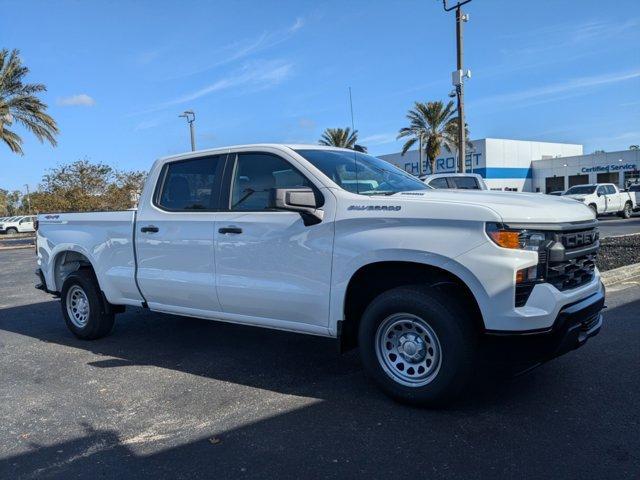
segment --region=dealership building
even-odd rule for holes
[[[640,150],[632,150],[584,154],[582,145],[574,144],[486,138],[470,142],[474,146],[467,151],[466,165],[467,172],[481,174],[490,189],[546,193],[563,190],[575,185],[590,183],[614,183],[622,188],[632,182],[639,181],[640,173]],[[412,174],[430,173],[429,163],[425,156],[421,170],[418,151],[410,151],[403,155],[398,153],[379,156]],[[456,158],[445,149],[446,153],[436,160],[435,173],[456,172]]]

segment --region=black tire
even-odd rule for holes
[[[624,219],[629,219],[632,215],[632,206],[630,202],[626,202],[624,207],[622,211],[620,212],[619,216]]]
[[[108,302],[104,299],[94,274],[89,270],[82,269],[72,273],[65,279],[61,292],[61,300],[62,312],[67,326],[72,333],[77,337],[84,340],[91,340],[100,338],[109,334],[113,328],[115,317],[113,312]],[[69,294],[72,289],[76,291],[80,288],[88,302],[88,312],[86,323],[82,324],[77,320],[74,321],[70,316],[68,307],[68,303],[73,301]],[[71,309],[73,313],[73,302]]]
[[[9,235],[14,235],[18,233],[17,229],[13,227],[11,227],[6,229],[6,234]]]
[[[444,292],[435,288],[424,286],[409,286],[396,288],[383,293],[374,299],[365,311],[361,319],[359,331],[359,348],[365,372],[377,383],[386,394],[403,403],[433,407],[444,406],[459,395],[469,384],[476,361],[478,337],[474,322],[468,311]],[[429,326],[435,334],[441,351],[439,357],[439,368],[429,382],[423,385],[409,386],[403,383],[385,370],[384,360],[379,360],[377,346],[384,338],[384,325],[379,337],[378,329],[382,324],[386,325],[396,314],[408,314],[417,317]],[[402,343],[400,337],[395,344]],[[413,364],[407,362],[408,368]]]
[[[589,206],[592,210],[594,213],[596,218],[598,217],[598,213],[597,206],[594,204],[589,204]]]

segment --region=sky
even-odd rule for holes
[[[196,140],[198,149],[257,142],[316,143],[324,128],[351,126],[348,87],[352,89],[354,121],[360,140],[375,155],[398,152],[403,144],[395,139],[399,129],[407,124],[406,113],[415,101],[448,100],[455,63],[455,21],[453,12],[445,13],[439,0],[259,1],[124,1],[0,0],[0,48],[19,49],[25,65],[31,70],[26,80],[46,84],[48,90],[42,97],[61,130],[56,148],[38,142],[34,137],[17,128],[24,140],[24,156],[16,155],[0,144],[0,188],[23,189],[26,183],[34,189],[48,169],[86,157],[125,170],[147,170],[156,158],[190,150],[186,120],[177,116],[187,108],[196,112]],[[489,137],[584,144],[585,152],[622,150],[640,142],[640,2],[636,0],[474,0],[464,8],[471,18],[465,25],[464,63],[473,75],[465,84],[466,114],[472,139]]]

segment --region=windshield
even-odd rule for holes
[[[411,175],[385,161],[359,152],[342,150],[302,149],[296,151],[342,188],[350,192],[365,195],[390,195],[398,192],[414,190],[424,190],[429,189],[426,185]]]
[[[568,189],[563,195],[584,194],[590,194],[594,193],[596,186],[594,185],[584,185],[582,186],[575,186]]]

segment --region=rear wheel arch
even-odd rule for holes
[[[358,332],[360,320],[368,305],[381,294],[398,287],[414,285],[421,285],[430,286],[450,296],[454,296],[461,299],[461,304],[470,314],[474,325],[480,332],[485,328],[481,310],[477,300],[469,287],[460,277],[449,271],[432,265],[414,262],[402,261],[381,261],[362,266],[353,274],[349,282],[345,293],[343,311],[343,320],[340,326],[339,333],[342,350],[349,350],[357,345]]]
[[[94,267],[88,257],[82,253],[70,250],[66,250],[59,253],[55,256],[53,270],[53,276],[55,291],[60,292],[66,278],[71,274],[81,269],[90,271],[93,275],[96,282],[98,282]]]

